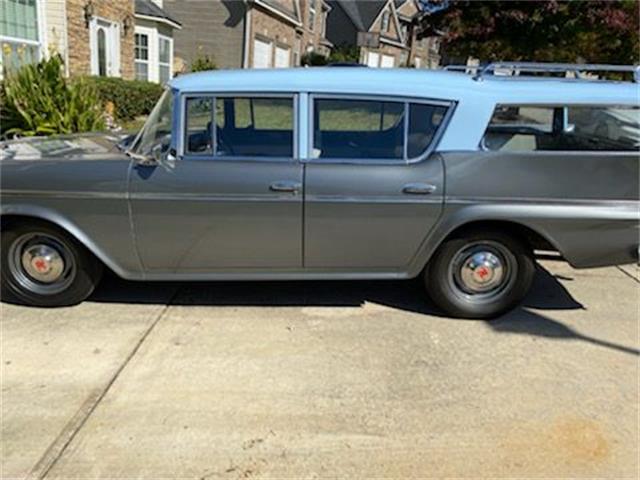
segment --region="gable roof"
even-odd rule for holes
[[[139,16],[148,17],[153,17],[154,20],[164,22],[169,24],[175,28],[181,28],[181,23],[169,15],[170,14],[150,0],[135,0],[135,14]]]
[[[289,9],[280,2],[276,0],[253,0],[255,4],[262,6],[276,13],[297,24],[300,22],[300,19],[297,11],[293,11]],[[295,1],[294,3],[294,9],[297,10]]]
[[[334,0],[332,3],[339,5],[343,9],[354,25],[359,31],[369,31],[374,22],[378,17],[381,11],[387,4],[389,0]]]

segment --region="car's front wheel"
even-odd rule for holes
[[[82,301],[90,295],[99,281],[102,271],[102,265],[80,244],[64,232],[44,222],[10,224],[2,231],[1,246],[1,292],[2,300],[28,305],[45,307],[73,305]]]
[[[526,295],[531,285],[535,272],[535,263],[530,249],[516,237],[493,230],[480,230],[456,235],[446,240],[437,250],[425,271],[425,282],[428,293],[434,302],[447,313],[455,317],[470,318],[490,318],[495,317],[515,307]]]

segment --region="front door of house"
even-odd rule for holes
[[[91,69],[92,75],[105,76],[120,76],[120,61],[119,28],[118,24],[104,19],[94,18],[91,23],[90,28]]]

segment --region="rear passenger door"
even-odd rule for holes
[[[441,213],[443,202],[444,177],[441,159],[431,152],[439,137],[450,105],[444,102],[429,102],[369,97],[361,98],[311,95],[309,99],[310,121],[309,150],[305,168],[304,262],[306,270],[364,272],[404,272]]]

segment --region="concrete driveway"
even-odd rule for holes
[[[522,308],[493,322],[451,320],[441,316],[422,295],[417,282],[137,284],[108,278],[89,301],[72,308],[42,310],[2,304],[2,478],[176,478],[457,477],[584,477],[637,478],[639,473],[639,284],[637,267],[576,271],[561,263],[544,261],[534,289]]]

